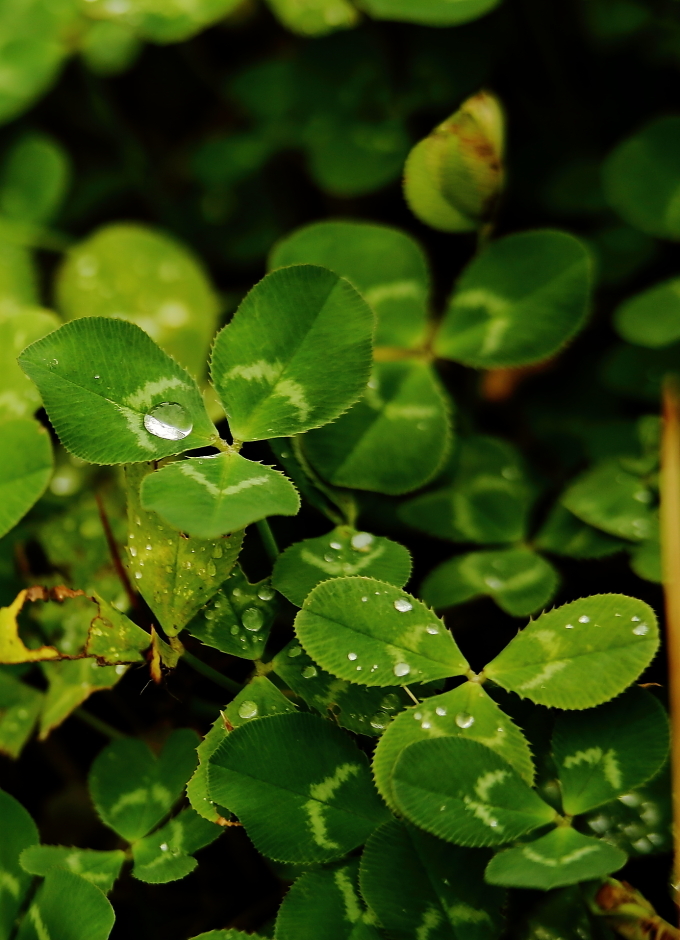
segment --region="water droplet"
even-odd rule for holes
[[[146,552],[147,551],[151,551],[152,550],[152,546],[151,544],[147,544],[145,547]]]
[[[159,847],[161,851],[167,851],[168,849],[168,847],[167,843],[164,843],[159,845]]]
[[[259,598],[264,601],[269,601],[273,599],[275,595],[274,589],[266,585],[259,588],[257,594]]]
[[[213,548],[212,555],[213,559],[218,559],[222,557],[223,553],[222,548],[219,544]]]
[[[329,563],[331,563],[337,560],[334,556],[327,552],[324,556],[324,560]]]
[[[138,572],[135,572],[135,579],[139,580],[142,578],[142,574],[140,571],[136,571]]]
[[[331,543],[330,541],[330,548],[338,551],[342,549],[342,544],[336,541],[332,541]]]
[[[383,713],[376,713],[370,720],[370,724],[373,729],[380,731],[384,731],[389,723],[389,718]]]
[[[368,598],[367,596],[363,596],[361,599],[362,602],[367,602]]]
[[[426,628],[426,632],[431,635],[437,635],[439,634],[439,630],[436,626],[432,625],[428,625]]]
[[[230,631],[231,635],[235,636],[239,634],[239,629],[238,625],[235,624],[231,626]]]
[[[214,620],[216,616],[216,612],[213,609],[209,609],[205,611],[205,619],[210,620]]]
[[[389,711],[394,711],[399,705],[399,699],[397,695],[393,693],[390,693],[383,699],[380,706],[382,710]]]
[[[475,717],[465,712],[461,712],[456,715],[455,720],[456,725],[462,729],[466,729],[471,727],[475,721]]]
[[[374,537],[372,534],[365,532],[361,532],[354,535],[351,540],[351,544],[352,548],[358,551],[364,551],[368,550],[374,541]]]
[[[137,553],[137,551],[136,547],[132,546],[129,547],[129,552],[132,557],[136,557]]]
[[[304,678],[312,678],[317,676],[317,669],[312,665],[311,665],[304,668],[301,673]]]
[[[588,623],[590,622],[590,618],[585,615],[583,615],[578,618],[579,623]]]
[[[631,622],[640,622],[640,618],[636,616],[632,616],[634,617],[631,617]]]
[[[294,658],[298,656],[302,653],[302,649],[299,645],[290,649],[287,654],[289,658]]]
[[[410,673],[410,665],[406,663],[401,662],[396,664],[393,669],[394,675],[398,677],[404,677]]]
[[[429,730],[431,727],[431,723],[428,721],[423,721],[421,727],[424,730]]]
[[[357,666],[356,669],[356,671],[362,671],[363,667],[361,666]]]
[[[255,702],[248,700],[243,702],[242,702],[238,709],[238,715],[244,719],[253,719],[258,713],[258,707]]]
[[[100,378],[100,375],[94,375],[94,379],[97,380],[101,379]]]
[[[238,598],[242,596],[244,592],[239,588],[234,588],[232,591],[232,596]]]
[[[193,427],[193,423],[184,407],[178,403],[172,402],[165,402],[155,406],[144,418],[144,425],[147,431],[155,436],[166,440],[177,441],[184,439],[190,434]]]
[[[441,706],[437,706],[435,710],[436,714],[441,717],[443,717],[447,715],[447,711],[446,707]]]
[[[355,661],[358,657],[356,653],[352,652],[351,652],[347,654],[347,656],[348,660],[353,661]]]
[[[413,716],[415,720],[419,721],[423,718],[422,712],[418,711],[416,712],[415,712]]]
[[[489,826],[492,827],[497,827],[498,825],[498,821],[494,819],[490,819],[489,822]]]
[[[648,625],[644,623],[641,623],[635,627],[632,632],[636,635],[641,636],[647,635],[649,631]]]
[[[53,366],[55,366],[59,364],[59,363],[58,359],[54,358],[53,358],[50,363]]]
[[[260,630],[264,622],[264,616],[260,610],[256,608],[248,608],[243,613],[241,617],[243,625],[246,629],[252,632],[256,632]]]
[[[493,590],[498,590],[503,587],[503,583],[500,579],[493,577],[486,577],[485,580],[486,585]]]
[[[395,600],[393,605],[396,610],[400,612],[407,612],[412,610],[413,606],[407,599],[403,598],[399,598]]]
[[[566,624],[565,627],[567,629],[574,629],[574,625],[570,623],[568,624]]]

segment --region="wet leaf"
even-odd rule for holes
[[[562,497],[562,504],[575,515],[587,523],[618,537],[641,542],[651,536],[656,525],[655,495],[646,481],[637,474],[626,471],[619,459],[615,458],[600,463],[577,478],[568,488]]]
[[[132,849],[134,864],[132,875],[139,880],[153,884],[162,884],[181,879],[195,869],[198,863],[193,857],[193,853],[216,840],[222,833],[222,828],[201,817],[191,808],[186,808],[158,830],[134,843]]]

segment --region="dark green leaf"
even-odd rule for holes
[[[59,207],[68,185],[70,174],[68,154],[52,138],[40,133],[28,133],[20,138],[12,147],[6,157],[0,182],[0,215],[5,218],[24,223],[44,223],[51,219]]]
[[[3,445],[0,460],[0,537],[13,528],[35,503],[45,490],[52,474],[53,458],[49,435],[44,427],[30,418],[21,418],[0,423]]]
[[[121,850],[103,851],[54,845],[33,845],[22,852],[20,860],[22,867],[28,872],[34,875],[45,876],[50,871],[55,869],[69,871],[86,879],[106,894],[110,892],[125,860],[125,854]]]
[[[17,940],[42,940],[46,937],[62,940],[107,940],[113,927],[115,917],[113,909],[103,892],[83,877],[71,872],[55,869],[48,872],[43,883],[26,914],[17,935]]]
[[[617,458],[602,462],[586,472],[570,485],[562,497],[562,504],[575,515],[587,523],[618,537],[638,541],[649,538],[655,529],[656,511],[654,507],[655,497],[649,485],[638,475],[627,471]]]
[[[42,670],[48,682],[48,687],[40,716],[39,726],[41,739],[47,738],[51,731],[63,722],[80,705],[94,693],[100,690],[113,688],[127,669],[124,665],[114,666],[99,666],[95,659],[81,659],[42,663]]]
[[[555,503],[547,519],[534,540],[535,547],[543,551],[568,557],[588,559],[606,557],[619,551],[626,547],[626,543],[599,530],[585,523],[559,503]]]
[[[396,20],[417,23],[430,26],[450,26],[476,19],[496,7],[501,0],[360,0],[361,6],[372,16],[377,19]]]
[[[44,695],[36,689],[8,673],[0,670],[0,752],[12,758],[18,757],[34,729],[43,705]],[[0,914],[0,924],[2,919]]]
[[[38,830],[29,814],[17,800],[6,792],[0,790],[0,823],[2,831],[0,842],[0,939],[7,940],[12,936],[15,920],[32,881],[19,863],[19,857],[24,849],[39,842]]]
[[[680,339],[680,279],[670,279],[627,299],[615,312],[615,325],[620,337],[634,344],[654,348],[670,345]]]
[[[132,849],[134,864],[132,875],[139,880],[153,884],[160,884],[178,880],[186,876],[196,867],[197,863],[192,854],[215,840],[224,832],[221,827],[203,818],[190,808],[186,808],[158,830],[134,843]]]

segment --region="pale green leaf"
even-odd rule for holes
[[[584,835],[569,827],[562,827],[552,831],[534,842],[503,851],[497,854],[488,865],[485,878],[490,884],[512,887],[548,890],[562,886],[601,878],[621,868],[627,860],[625,853],[605,841]]]
[[[187,631],[206,645],[245,659],[261,659],[277,609],[274,591],[267,580],[254,584],[250,584],[238,565],[210,600],[186,626]]]
[[[38,277],[37,270],[30,252],[27,248],[4,239],[0,236],[0,317],[12,316],[22,312],[25,307],[37,307],[39,303]],[[2,50],[0,46],[0,62],[2,58]]]
[[[23,372],[17,363],[17,358],[25,347],[58,327],[60,322],[54,314],[35,308],[27,308],[16,314],[0,319],[0,419],[22,418],[31,416],[41,405],[41,399],[36,387]]]
[[[501,0],[360,0],[360,6],[376,19],[393,20],[416,23],[431,26],[449,26],[470,21],[482,16],[497,6]]]
[[[379,940],[382,936],[375,927],[376,917],[368,910],[360,893],[358,883],[359,859],[352,859],[341,866],[327,870],[307,872],[297,879],[287,893],[279,910],[276,922],[275,940],[318,940],[321,928],[325,940]]]
[[[0,753],[17,759],[35,727],[43,704],[44,694],[7,672],[0,669]]]
[[[435,375],[430,366],[414,361],[400,360],[376,363],[372,377],[362,399],[336,422],[306,435],[303,444],[304,450],[313,465],[328,481],[337,486],[375,491],[395,495],[411,491],[427,483],[439,469],[449,448],[451,434],[447,404]]]
[[[330,674],[313,661],[296,641],[292,641],[274,657],[273,666],[276,673],[296,695],[322,715],[333,720],[342,727],[355,733],[371,736],[380,736],[389,724],[393,714],[401,710],[411,702],[405,690],[399,687],[383,688],[369,688],[345,681]]]
[[[210,758],[208,774],[209,797],[217,803],[227,805],[238,816],[257,849],[271,858],[292,863],[324,862],[340,857],[363,843],[377,825],[385,821],[387,812],[372,785],[366,757],[345,733],[322,719],[303,714],[274,716],[246,724],[230,733]]]
[[[146,465],[126,467],[128,518],[128,564],[135,585],[151,608],[167,635],[175,636],[212,597],[231,573],[241,548],[244,532],[235,532],[231,535],[211,540],[186,538],[175,529],[165,524],[155,512],[148,512],[142,508],[139,493],[141,482],[152,469]]]
[[[629,298],[616,309],[614,321],[617,331],[621,337],[631,343],[652,348],[664,347],[680,339],[680,279],[675,278],[665,281]]]
[[[207,415],[200,391],[189,374],[157,346],[141,328],[122,320],[87,317],[67,324],[25,349],[19,361],[26,373],[37,385],[51,421],[62,442],[71,453],[93,463],[130,463],[154,460],[211,443],[218,434]]]
[[[404,522],[431,535],[457,542],[474,542],[482,544],[494,544],[519,541],[526,535],[531,498],[531,491],[520,455],[514,447],[502,439],[480,435],[473,435],[460,440],[452,459],[452,468],[444,472],[440,481],[444,486],[409,500],[399,507],[398,515]]]
[[[182,879],[198,865],[192,854],[215,840],[225,831],[219,826],[203,818],[191,808],[186,808],[158,830],[134,843],[132,849],[134,864],[132,875],[139,880],[153,884],[160,884]]]
[[[142,50],[143,43],[139,36],[129,27],[123,24],[104,20],[92,23],[82,38],[79,51],[88,69],[98,75],[106,76],[115,75],[124,71],[132,65]]]
[[[180,729],[172,732],[159,755],[155,755],[143,741],[131,738],[116,740],[99,753],[92,764],[88,780],[90,792],[96,809],[102,820],[124,838],[133,841],[144,836],[163,819],[180,797],[188,780],[197,766],[196,748],[198,741],[197,735],[188,729]]]
[[[619,551],[626,547],[626,543],[599,530],[585,523],[559,502],[552,508],[546,520],[533,541],[534,546],[540,550],[563,556],[585,559],[590,559],[606,557]]]
[[[203,376],[210,344],[217,325],[218,303],[214,290],[200,262],[183,246],[164,234],[138,225],[114,224],[103,228],[69,251],[57,279],[57,299],[59,308],[67,320],[93,316],[129,320],[145,330],[153,340],[197,378]]]
[[[293,435],[334,420],[360,397],[369,378],[374,317],[368,305],[348,282],[326,269],[310,265],[299,265],[273,271],[251,290],[228,325],[218,334],[213,350],[211,367],[212,381],[225,407],[233,436],[241,441]]]
[[[656,616],[649,606],[640,600],[616,594],[606,594],[580,599],[543,614],[524,628],[484,670],[484,674],[504,688],[539,704],[566,709],[585,709],[604,703],[626,689],[651,662],[660,644]]]
[[[0,460],[0,537],[15,526],[44,492],[51,476],[53,467],[52,447],[47,429],[28,417],[7,421],[1,424],[3,444]]]
[[[564,810],[570,815],[583,813],[638,787],[656,775],[666,761],[669,747],[669,727],[666,713],[655,697],[643,689],[633,688],[620,697],[593,710],[559,715],[556,722],[552,743],[552,750],[560,780]]]
[[[32,880],[19,863],[19,856],[24,849],[39,842],[40,837],[36,826],[31,817],[21,804],[9,794],[0,789],[0,827],[2,834],[0,841],[0,940],[10,940],[14,932],[15,919],[22,906],[24,898],[31,884]]]
[[[238,5],[239,0],[195,0],[191,4],[178,0],[165,0],[161,3],[156,0],[130,0],[124,4],[112,4],[102,0],[89,0],[85,12],[91,17],[109,20],[114,23],[129,25],[143,38],[159,44],[175,43],[189,38],[208,26],[226,16]]]
[[[528,742],[522,733],[508,716],[498,706],[478,683],[466,682],[455,689],[425,700],[417,706],[407,708],[389,724],[376,749],[373,761],[374,778],[379,791],[393,811],[397,811],[392,785],[392,776],[396,762],[403,751],[412,744],[445,736],[459,736],[477,741],[496,752],[510,764],[527,783],[533,784],[534,767]]]
[[[665,117],[653,121],[636,134],[620,143],[609,156],[603,166],[604,191],[608,202],[627,222],[644,232],[661,238],[676,239],[680,237],[680,158],[677,153],[680,140],[680,117]]]
[[[66,871],[56,869],[48,872],[43,883],[23,919],[16,940],[44,940],[49,937],[61,940],[107,940],[113,927],[115,917],[113,908],[102,891],[82,876]]]
[[[439,355],[474,367],[491,368],[521,365],[542,360],[554,354],[580,330],[587,316],[592,276],[590,255],[583,243],[564,232],[546,230],[513,234],[493,242],[471,262],[460,277],[434,344],[435,352]]]
[[[299,640],[314,660],[338,678],[369,686],[395,686],[465,674],[469,668],[447,628],[421,601],[387,583],[368,578],[355,577],[332,580],[319,584],[306,599],[303,607],[296,617],[295,628]]]
[[[39,732],[40,739],[45,740],[52,730],[68,718],[71,713],[94,693],[100,690],[112,688],[120,679],[126,670],[126,666],[100,666],[95,659],[86,658],[42,663],[42,670],[48,682],[48,686],[40,715]]]
[[[268,4],[281,23],[293,32],[303,36],[318,36],[327,34],[336,30],[349,28],[357,24],[359,15],[355,7],[346,0],[267,0]]]
[[[81,876],[108,895],[125,861],[125,853],[120,850],[103,851],[55,845],[33,845],[22,852],[20,862],[24,870],[34,875],[45,876],[53,869],[68,871]]]
[[[427,576],[421,588],[423,600],[436,609],[443,609],[477,596],[488,595],[506,612],[513,616],[529,615],[546,606],[554,595],[559,583],[558,574],[552,565],[538,554],[526,548],[508,548],[495,551],[483,551],[457,556],[440,565]]]
[[[523,834],[554,821],[556,814],[524,781],[509,763],[493,750],[472,739],[461,737],[444,737],[412,744],[401,753],[393,770],[392,787],[395,800],[400,812],[416,825],[433,835],[459,845],[474,847],[505,844],[513,841]]]
[[[636,541],[643,541],[652,535],[656,526],[655,496],[647,482],[637,474],[629,472],[617,457],[602,462],[584,473],[573,482],[562,496],[561,501],[566,508],[583,521],[615,536]]]
[[[427,261],[421,248],[409,235],[397,229],[363,222],[330,221],[314,223],[297,230],[280,241],[274,248],[269,259],[269,269],[300,263],[316,264],[329,268],[349,281],[361,294],[377,315],[375,346],[415,347],[422,341],[426,325],[429,288],[429,274]]]
[[[0,178],[0,216],[17,222],[38,224],[50,221],[60,206],[69,182],[70,168],[68,155],[54,139],[44,134],[28,133],[17,140],[6,155]]]
[[[395,940],[411,940],[420,934],[430,940],[495,940],[503,926],[501,907],[504,901],[504,892],[492,889],[484,883],[483,874],[489,852],[461,848],[435,838],[405,823],[394,820],[377,829],[370,838],[362,854],[360,880],[362,893],[379,920]]]
[[[301,607],[306,597],[318,583],[335,578],[360,575],[386,581],[400,588],[408,581],[411,568],[411,557],[407,549],[392,540],[356,530],[349,526],[340,526],[325,535],[295,543],[285,550],[277,559],[272,576],[272,585],[296,606]]]
[[[199,539],[215,539],[223,535],[235,532],[270,515],[296,515],[300,507],[300,499],[294,486],[283,474],[273,468],[248,460],[233,451],[210,457],[189,458],[171,463],[144,478],[140,492],[143,509],[156,511],[161,518],[175,528]]]

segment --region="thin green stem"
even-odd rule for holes
[[[181,659],[190,666],[197,672],[236,695],[243,689],[243,685],[229,678],[208,665],[185,649]]]
[[[267,519],[263,519],[256,523],[260,537],[266,552],[272,562],[276,561],[280,553],[278,546]]]
[[[112,740],[116,740],[128,737],[128,735],[122,732],[95,716],[85,709],[81,707],[74,710],[72,714],[79,719],[104,736]]]

